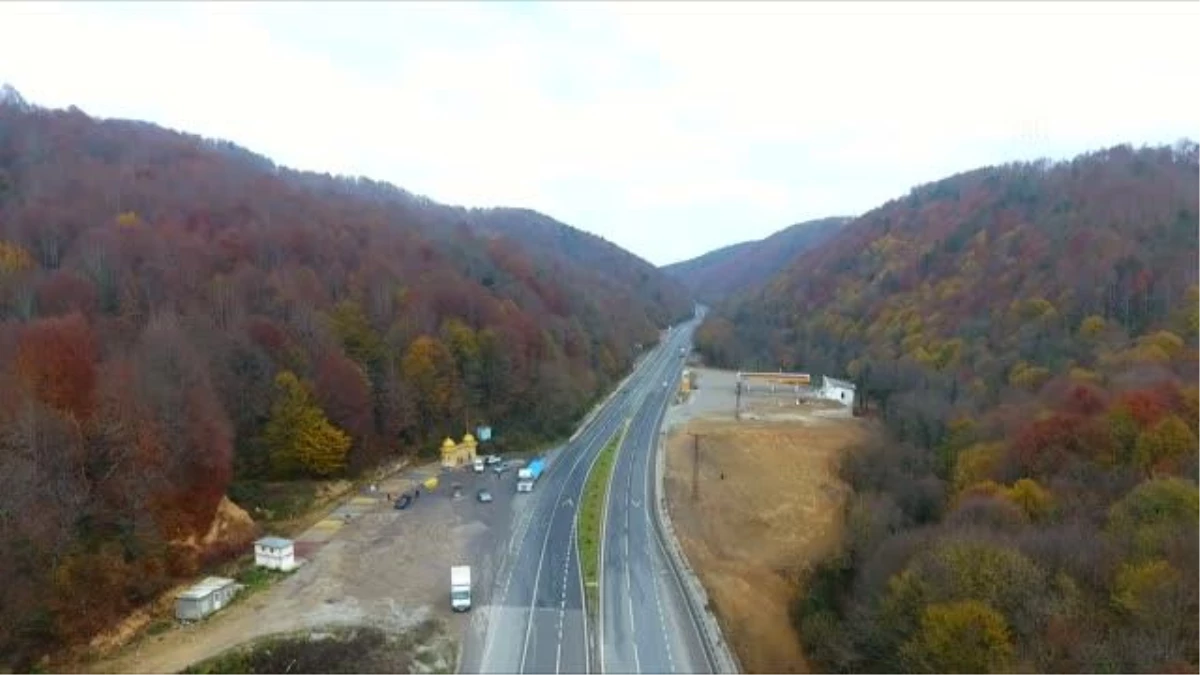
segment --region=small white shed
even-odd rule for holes
[[[841,403],[849,407],[853,407],[855,392],[855,386],[853,383],[824,376],[822,379],[822,386],[817,392],[820,398]]]
[[[255,561],[257,566],[284,571],[290,571],[296,567],[294,552],[294,544],[292,540],[278,537],[265,537],[255,542]]]
[[[178,596],[176,604],[176,617],[181,620],[192,621],[201,619],[217,611],[227,605],[242,587],[232,579],[221,577],[209,576],[183,592]]]

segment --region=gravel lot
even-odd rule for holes
[[[479,475],[467,469],[444,473],[432,465],[381,481],[374,492],[366,491],[343,502],[328,517],[297,538],[297,556],[310,558],[299,570],[270,588],[243,599],[203,621],[139,641],[105,662],[90,665],[93,672],[169,673],[253,639],[267,635],[331,626],[367,625],[393,632],[403,632],[431,618],[441,618],[454,641],[459,641],[473,613],[455,614],[449,608],[449,567],[455,564],[472,564],[477,604],[483,604],[490,589],[495,562],[492,553],[508,542],[511,523],[524,502],[514,499],[515,468],[498,477],[491,470]],[[425,489],[407,510],[394,510],[385,495],[413,489],[418,481],[437,474],[441,484],[432,493]],[[474,498],[479,487],[490,488],[495,501],[481,504]],[[451,483],[463,484],[461,499],[451,499]]]

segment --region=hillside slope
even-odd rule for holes
[[[850,219],[843,217],[833,217],[796,224],[760,240],[743,242],[712,251],[696,258],[662,267],[663,271],[680,280],[701,300],[712,303],[746,292],[762,284],[779,272],[800,253],[818,246],[830,238]]]
[[[965,341],[958,355],[986,385],[1000,385],[1014,362],[978,357],[1016,348],[1031,341],[1028,311],[1054,317],[1053,338],[1070,340],[1085,317],[1096,314],[1129,335],[1141,335],[1181,306],[1197,279],[1195,171],[1189,146],[1179,149],[1163,148],[1136,150],[1124,146],[1079,157],[1072,162],[1020,164],[977,170],[914,189],[909,196],[891,202],[848,224],[823,245],[803,252],[745,302],[730,302],[722,316],[739,320],[739,339],[749,341],[747,350],[727,360],[750,358],[765,349],[769,360],[785,367],[796,365],[822,372],[844,373],[852,360],[867,357],[897,359],[904,355],[927,361],[953,337]],[[1046,366],[1063,367],[1075,354],[1054,349]],[[723,329],[714,321],[706,333]],[[719,339],[711,345],[732,345]]]
[[[573,306],[589,307],[589,298],[599,299],[602,307],[604,299],[628,298],[637,304],[632,309],[649,317],[659,326],[682,319],[680,307],[690,307],[690,294],[687,288],[675,278],[665,275],[648,261],[638,258],[603,238],[563,224],[545,215],[526,209],[499,208],[471,210],[469,222],[486,237],[506,237],[517,242],[531,258],[546,261],[548,278],[557,278],[561,275],[577,280],[562,289],[575,295]]]
[[[534,212],[502,209],[481,211],[442,206],[382,183],[291,171],[229,143],[176,133],[143,122],[93,119],[78,110],[44,111],[7,94],[0,107],[0,515],[0,649],[20,660],[91,633],[222,551],[199,551],[179,543],[203,537],[231,483],[351,474],[394,454],[435,453],[440,439],[482,423],[493,425],[499,443],[513,446],[562,434],[605,388],[629,368],[638,344],[652,344],[663,324],[690,314],[691,302],[682,286],[628,252]]]
[[[854,378],[860,412],[882,418],[887,436],[858,450],[841,470],[855,492],[847,511],[849,530],[842,554],[817,572],[794,613],[809,654],[825,671],[1001,672],[1196,671],[1198,658],[1198,388],[1198,156],[1196,143],[1182,142],[1171,148],[1115,147],[1059,163],[1038,162],[980,169],[924,186],[855,220],[824,245],[802,254],[752,298],[719,306],[697,335],[701,351],[718,364],[779,366]]]

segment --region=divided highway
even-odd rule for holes
[[[712,672],[696,621],[692,618],[682,585],[670,563],[662,541],[651,520],[655,504],[655,449],[663,417],[678,386],[684,364],[677,354],[679,346],[689,346],[692,325],[682,326],[672,341],[672,357],[661,366],[654,379],[668,383],[653,382],[636,413],[618,455],[609,489],[601,564],[600,673],[689,673]]]
[[[459,667],[460,672],[507,673],[600,672],[600,664],[592,662],[588,642],[597,627],[588,625],[575,532],[576,512],[588,473],[598,454],[631,414],[646,427],[661,420],[667,392],[677,384],[680,346],[687,346],[696,321],[678,328],[644,358],[617,391],[554,457],[530,494],[522,495],[508,550],[499,554],[501,560],[491,592],[479,593],[482,602],[475,607]],[[691,642],[670,652],[676,663],[694,663],[682,654]],[[686,607],[679,602],[675,613],[686,618]]]

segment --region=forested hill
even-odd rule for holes
[[[1196,281],[1197,226],[1195,144],[1138,150],[1122,146],[1056,164],[1041,162],[980,169],[921,187],[849,223],[823,245],[802,252],[745,303],[731,303],[724,316],[737,317],[743,351],[726,360],[761,359],[781,366],[799,365],[823,372],[846,372],[852,362],[908,356],[919,362],[945,361],[944,367],[968,365],[970,376],[995,391],[1016,362],[997,357],[1006,353],[1029,360],[1031,348],[1072,341],[1085,318],[1095,316],[1132,338],[1164,325],[1185,302]],[[1038,359],[1044,367],[1060,370],[1082,354],[1051,348]],[[718,320],[707,327],[710,337],[724,328]],[[732,342],[717,340],[711,344],[736,348]]]
[[[703,351],[716,362],[803,369],[854,378],[865,413],[883,418],[887,436],[851,454],[842,473],[853,489],[843,553],[818,571],[794,615],[807,649],[822,669],[840,672],[1196,672],[1198,636],[1197,356],[1198,161],[1196,143],[1182,142],[1172,147],[1116,147],[1064,162],[1021,164],[981,169],[924,186],[847,224],[832,240],[799,256],[752,299],[719,307],[697,336]]]
[[[651,317],[658,326],[678,321],[683,313],[690,317],[690,293],[681,282],[663,273],[650,263],[633,255],[601,237],[565,225],[543,214],[526,209],[497,208],[472,210],[470,221],[479,232],[487,237],[506,237],[520,244],[527,255],[546,264],[549,278],[557,278],[560,273],[570,275],[575,281],[559,290],[576,298],[575,306],[586,306],[591,298],[628,298],[639,305],[634,309]]]
[[[832,217],[793,225],[763,239],[735,244],[708,253],[693,259],[665,266],[662,270],[682,281],[699,299],[712,303],[752,290],[778,273],[800,253],[823,243],[851,219],[844,217]]]
[[[342,475],[403,453],[433,454],[444,436],[462,437],[467,425],[491,424],[499,441],[513,447],[565,433],[593,400],[628,369],[638,346],[655,343],[659,328],[692,313],[684,287],[628,252],[530,211],[471,210],[440,205],[382,183],[290,171],[239,147],[132,121],[92,119],[81,111],[36,109],[7,89],[0,106],[0,470],[0,654],[28,654],[33,647],[84,637],[197,567],[197,550],[178,544],[203,534],[231,483]]]

